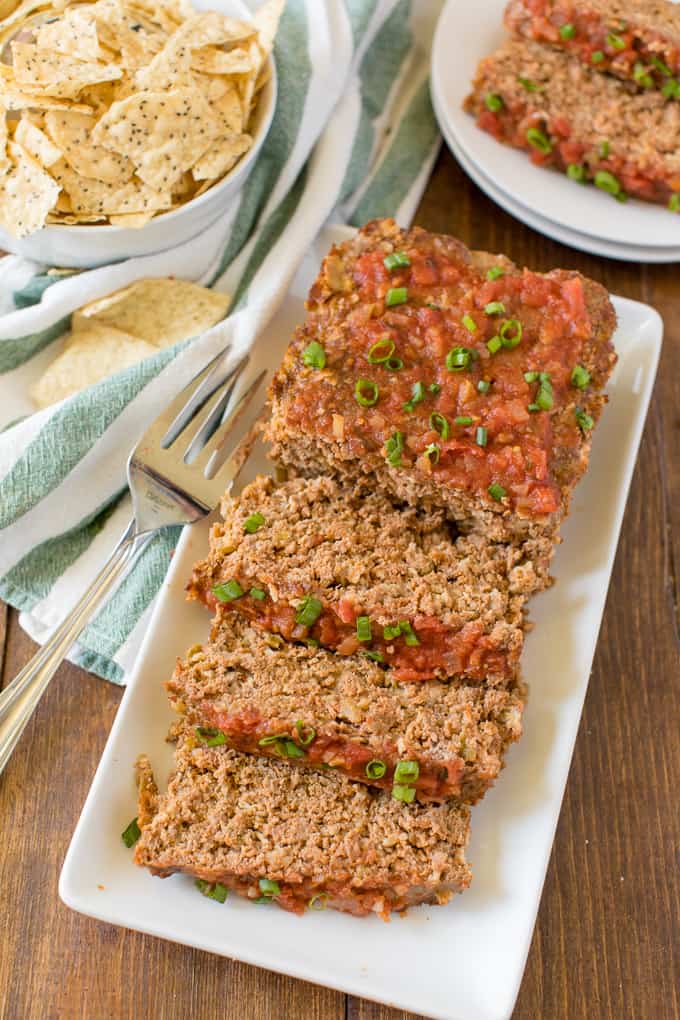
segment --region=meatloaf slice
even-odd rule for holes
[[[668,98],[680,97],[680,86],[677,77],[680,72],[680,10],[676,4],[662,0],[510,0],[505,13],[505,24],[516,35],[560,48],[595,70],[613,74],[640,89],[660,88]]]
[[[222,505],[223,521],[212,528],[209,558],[197,564],[188,587],[190,596],[246,617],[259,626],[294,640],[312,640],[346,655],[360,651],[393,668],[398,679],[422,680],[436,676],[461,676],[502,684],[515,678],[523,643],[524,609],[529,594],[549,584],[548,564],[554,546],[545,538],[508,545],[490,542],[479,535],[457,535],[446,523],[443,512],[395,508],[381,492],[360,492],[324,475],[314,479],[294,479],[277,486],[271,478],[260,477],[235,500],[226,495]]]
[[[680,149],[680,105],[654,89],[636,93],[616,78],[599,74],[567,54],[531,41],[513,40],[479,63],[471,94],[466,100],[464,108],[476,118],[478,126],[500,141],[529,152],[534,163],[568,173],[577,182],[591,181],[616,198],[623,199],[628,195],[676,208],[680,201]]]
[[[471,803],[479,799],[499,774],[507,745],[521,736],[522,689],[506,689],[452,682],[403,683],[368,659],[357,656],[343,658],[325,650],[277,641],[232,615],[216,621],[209,644],[191,649],[166,686],[173,704],[197,730],[198,739],[211,743],[225,741],[240,751],[277,757],[292,764],[336,768],[352,779],[391,790],[411,801],[414,790],[423,800],[440,800],[453,795]]]
[[[326,906],[362,916],[375,912],[387,918],[389,912],[420,903],[442,903],[469,885],[471,875],[464,852],[469,830],[469,809],[453,802],[438,805],[404,804],[381,792],[347,780],[334,771],[292,769],[276,760],[244,755],[223,745],[211,748],[195,744],[192,732],[185,729],[180,735],[173,772],[166,792],[158,797],[156,814],[145,822],[135,849],[135,862],[162,877],[183,871],[206,883],[216,883],[252,900],[268,899],[295,913]]]
[[[291,471],[304,475],[330,473],[411,504],[442,507],[463,531],[477,530],[492,541],[527,534],[552,536],[566,512],[573,487],[586,468],[593,426],[605,401],[602,392],[615,360],[611,339],[616,317],[605,289],[576,272],[556,270],[543,275],[519,269],[505,258],[472,253],[456,239],[415,228],[404,232],[391,219],[368,223],[353,239],[332,248],[309,295],[307,320],[298,330],[271,387],[272,416],[266,433],[273,445],[272,455]]]

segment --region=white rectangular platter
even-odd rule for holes
[[[358,919],[328,911],[299,917],[270,906],[257,906],[232,895],[223,906],[200,895],[189,877],[175,876],[162,881],[135,867],[119,835],[136,812],[132,764],[141,751],[148,753],[161,781],[169,772],[171,755],[164,738],[172,718],[162,685],[187,647],[208,636],[208,614],[197,605],[184,602],[183,589],[193,563],[207,550],[207,523],[185,529],[67,855],[60,881],[60,895],[67,905],[87,915],[442,1020],[505,1020],[510,1017],[523,973],[586,691],[625,505],[661,349],[662,323],[656,312],[645,305],[616,298],[619,326],[615,341],[620,358],[609,388],[610,401],[595,437],[589,473],[577,491],[553,569],[559,583],[533,601],[531,615],[536,625],[525,644],[524,673],[530,687],[523,740],[512,749],[497,785],[473,812],[469,857],[474,873],[472,888],[445,907],[421,907],[387,924],[376,918]],[[295,323],[302,320],[305,294],[330,243],[348,235],[343,227],[325,232],[301,269],[281,309],[257,345],[256,362],[276,365]]]

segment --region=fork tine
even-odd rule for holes
[[[210,470],[234,426],[251,404],[264,379],[268,373],[265,368],[256,376],[238,398],[225,420],[216,430],[193,462],[191,466],[203,471],[206,477],[211,477]],[[231,463],[234,470],[239,467],[247,454],[249,445],[239,442],[233,452],[227,463]],[[226,463],[218,468],[219,473],[225,470]]]
[[[179,410],[170,421],[160,443],[165,449],[179,440],[196,417],[217,391],[229,386],[241,373],[250,360],[250,355],[246,354],[229,369],[225,369],[224,363],[229,349],[227,349],[210,363],[208,370],[200,374],[198,385],[191,389],[191,384],[180,394],[180,398],[186,394],[187,390],[191,390],[187,400],[179,406]],[[170,418],[176,408],[170,407],[165,417]]]
[[[201,422],[188,442],[188,446],[183,454],[185,462],[192,463],[200,453],[219,425],[237,384],[245,369],[246,362],[242,361],[219,388],[215,391],[214,398],[206,404],[207,410]],[[188,427],[172,445],[171,449],[176,447],[189,433]]]

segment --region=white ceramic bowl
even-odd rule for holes
[[[253,146],[226,176],[203,194],[174,210],[156,216],[144,226],[136,229],[106,225],[65,226],[49,225],[27,237],[18,240],[0,227],[0,249],[55,267],[83,269],[140,256],[150,255],[179,245],[198,235],[217,219],[225,215],[236,199],[250,172],[269,130],[276,105],[277,83],[275,62],[269,57],[270,77],[260,94],[251,126]],[[194,0],[193,6],[198,10],[215,10],[250,21],[250,12],[240,0]]]

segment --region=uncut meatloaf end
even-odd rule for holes
[[[422,680],[434,677],[461,677],[505,685],[516,677],[523,642],[524,610],[529,594],[549,585],[548,566],[554,545],[545,537],[508,544],[489,542],[482,534],[458,535],[441,510],[397,509],[381,491],[363,492],[324,475],[312,479],[296,478],[277,486],[271,478],[259,477],[235,499],[227,495],[222,502],[223,521],[212,527],[209,556],[194,567],[188,594],[228,614],[244,616],[262,628],[296,641],[312,640],[346,655],[362,651],[394,669],[397,679]]]
[[[390,790],[396,785],[412,788],[421,800],[439,800],[455,796],[471,804],[479,799],[499,775],[506,746],[520,737],[523,705],[522,688],[500,689],[454,682],[399,683],[392,672],[361,656],[341,657],[323,649],[290,644],[254,628],[231,614],[215,621],[209,644],[192,648],[166,684],[172,705],[194,726],[200,742],[224,741],[242,752],[275,756],[291,766],[331,767],[355,780]]]
[[[505,13],[505,24],[512,34],[562,49],[596,71],[610,73],[642,90],[657,87],[671,97],[678,97],[677,77],[680,72],[680,10],[676,4],[662,0],[510,0]]]
[[[225,746],[209,748],[195,744],[191,732],[185,729],[180,735],[167,791],[158,798],[156,814],[143,825],[133,860],[161,878],[180,871],[209,883],[218,883],[251,900],[262,899],[263,892],[282,908],[298,913],[326,906],[360,916],[376,913],[387,919],[389,912],[422,903],[443,903],[469,885],[471,874],[464,855],[469,833],[469,809],[454,803],[432,805],[404,804],[383,793],[345,779],[337,773],[290,768],[278,761],[242,754]]]
[[[556,270],[542,275],[518,268],[505,258],[471,252],[457,239],[414,228],[405,232],[389,219],[368,223],[350,240],[331,249],[309,294],[307,321],[298,329],[270,389],[272,413],[267,431],[273,458],[293,473],[308,476],[330,472],[349,483],[384,491],[394,501],[443,509],[462,531],[478,530],[493,542],[544,535],[554,539],[567,510],[574,486],[586,469],[593,428],[605,401],[603,391],[615,361],[611,338],[615,325],[615,313],[605,289],[576,272]],[[539,372],[551,386],[549,409],[538,407]],[[585,388],[576,388],[570,380],[577,364],[587,375]]]
[[[613,77],[596,73],[565,53],[531,41],[512,40],[481,61],[464,108],[476,118],[478,126],[503,143],[527,151],[535,164],[563,172],[567,170],[622,198],[628,195],[652,202],[667,204],[680,190],[680,105],[652,88],[636,94],[626,84]],[[574,201],[579,200],[578,183],[573,182]]]

